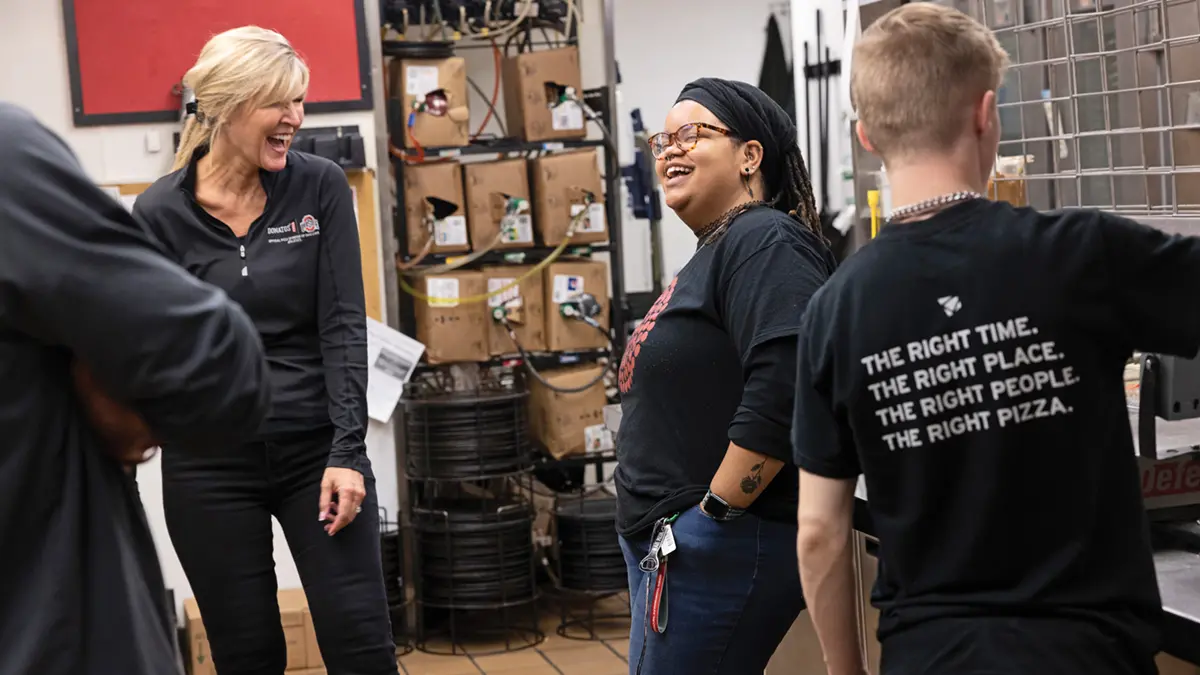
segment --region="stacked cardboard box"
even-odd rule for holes
[[[308,610],[306,599],[301,589],[281,590],[278,595],[281,622],[287,645],[287,675],[325,675],[326,672],[316,639],[311,616]],[[189,669],[189,675],[218,675],[212,660],[207,636],[198,607],[193,597],[184,601]]]

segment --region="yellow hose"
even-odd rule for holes
[[[879,232],[880,209],[880,194],[878,190],[869,190],[867,193],[867,198],[871,219],[871,239],[875,238]]]

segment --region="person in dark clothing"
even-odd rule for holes
[[[1008,60],[991,31],[956,10],[931,3],[911,3],[883,16],[867,29],[855,47],[851,78],[860,142],[883,158],[896,205],[877,237],[849,259],[811,300],[800,338],[794,432],[795,460],[800,469],[799,552],[804,591],[831,675],[864,672],[857,635],[850,539],[854,493],[860,473],[879,544],[879,572],[871,600],[878,609],[884,675],[998,674],[1151,675],[1155,667],[1161,609],[1123,386],[1123,367],[1134,349],[1192,357],[1200,348],[1200,316],[1186,308],[1200,295],[1200,241],[1166,234],[1114,215],[1087,209],[1048,213],[983,199],[1001,136],[996,97]]]
[[[332,162],[288,148],[302,121],[308,69],[281,34],[255,27],[240,27],[212,37],[183,81],[196,95],[178,149],[175,171],[157,181],[134,204],[134,215],[190,273],[224,289],[245,308],[263,338],[274,404],[256,438],[245,444],[216,447],[190,442],[165,447],[162,465],[164,508],[168,529],[204,620],[215,666],[220,673],[280,675],[286,667],[286,647],[276,599],[271,517],[281,523],[305,590],[324,662],[330,675],[377,675],[398,673],[381,565],[378,504],[366,446],[366,325],[364,291],[353,198],[345,174]]]
[[[650,141],[666,202],[697,235],[700,246],[631,336],[619,370],[622,410],[616,475],[619,533],[628,568],[633,618],[629,658],[630,673],[760,673],[804,606],[795,568],[796,476],[790,465],[789,436],[797,333],[808,299],[832,272],[836,264],[823,241],[794,123],[765,93],[747,83],[705,78],[686,85],[666,119],[665,131]]]
[[[175,626],[151,535],[126,466],[142,460],[155,438],[168,445],[195,438],[212,444],[233,443],[257,430],[270,404],[262,346],[250,320],[222,291],[191,278],[138,229],[126,210],[91,183],[64,142],[22,109],[0,102],[0,282],[0,551],[0,672],[11,675],[159,675],[182,672],[174,637]]]

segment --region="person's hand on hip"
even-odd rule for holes
[[[126,466],[132,466],[143,462],[153,457],[159,444],[143,419],[135,412],[108,396],[101,388],[86,365],[77,360],[72,363],[72,375],[75,387],[86,417],[102,440],[102,446],[112,458]]]
[[[319,518],[320,522],[333,521],[325,525],[325,530],[331,537],[352,522],[361,511],[361,504],[365,498],[366,493],[363,475],[354,469],[330,467],[326,469],[321,484],[321,492],[319,504],[320,512]]]

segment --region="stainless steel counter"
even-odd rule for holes
[[[1166,621],[1164,629],[1164,651],[1193,664],[1200,664],[1200,555],[1184,551],[1160,551],[1155,553],[1154,558]]]

